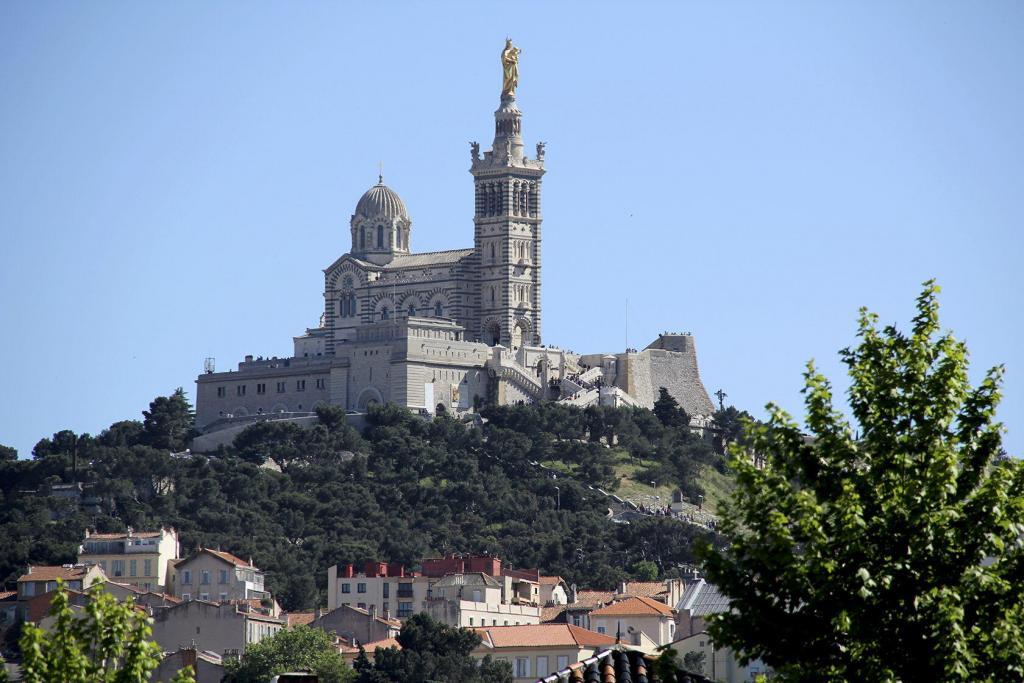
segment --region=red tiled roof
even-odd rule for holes
[[[399,649],[402,649],[400,644],[396,638],[388,638],[370,642],[363,645],[364,649],[369,653],[374,651],[378,647],[385,649],[392,647]]]
[[[308,625],[315,619],[315,612],[309,611],[311,612],[295,612],[284,615],[286,619],[289,629],[299,625]]]
[[[558,576],[547,576],[541,575],[539,578],[539,583],[542,585],[556,585],[563,582],[562,577]]]
[[[17,591],[0,591],[0,601],[16,600],[17,596]]]
[[[590,647],[609,646],[615,644],[615,638],[606,634],[602,634],[568,624],[539,624],[531,625],[488,627],[479,627],[473,630],[480,634],[482,638],[496,648],[517,647],[540,647],[563,646]]]
[[[257,569],[254,565],[249,562],[238,557],[228,552],[206,548],[200,548],[199,552],[206,551],[221,559],[226,561],[236,566]]]
[[[593,611],[591,617],[599,616],[628,615],[656,615],[673,616],[673,610],[663,603],[653,599],[644,597],[629,597]]]
[[[17,582],[53,581],[59,578],[64,580],[77,579],[83,577],[87,570],[87,566],[76,566],[72,567],[56,566],[29,566],[29,572],[18,578]]]
[[[540,619],[541,623],[551,622],[555,620],[566,611],[566,605],[555,605],[557,606],[543,607],[541,609]]]
[[[660,594],[668,593],[664,582],[656,581],[647,582],[637,581],[626,583],[626,587],[625,594],[630,596],[647,597],[652,598]]]
[[[568,607],[595,607],[606,604],[612,600],[615,594],[613,591],[603,591],[581,590],[577,592],[577,601]]]

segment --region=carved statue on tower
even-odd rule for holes
[[[501,59],[503,67],[503,76],[502,97],[510,97],[514,98],[519,76],[518,69],[518,58],[521,51],[512,45],[512,41],[509,37],[506,41],[506,46],[502,52]]]

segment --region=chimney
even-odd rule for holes
[[[191,666],[194,672],[196,671],[197,659],[197,651],[194,640],[191,647],[181,649],[182,667]]]
[[[31,575],[33,572],[33,566],[29,565],[27,570],[27,574]]]
[[[622,594],[626,594],[627,590],[627,583],[625,582],[621,582],[619,588],[619,593]]]
[[[386,605],[383,611],[383,618],[388,621],[391,619],[390,610],[389,606]]]
[[[577,584],[574,583],[570,585],[567,600],[569,604],[575,604],[577,601]]]
[[[369,614],[371,618],[371,619],[375,619],[377,615],[377,606],[374,602],[369,605]]]

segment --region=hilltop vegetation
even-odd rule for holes
[[[0,464],[0,579],[9,586],[26,565],[72,563],[85,527],[108,531],[173,526],[179,530],[184,552],[202,546],[219,547],[253,560],[267,572],[268,586],[288,610],[321,605],[329,565],[383,558],[413,566],[423,557],[452,551],[496,553],[514,567],[537,567],[583,586],[610,588],[626,578],[650,576],[652,563],[660,577],[677,574],[680,564],[693,562],[692,541],[709,533],[671,519],[654,517],[619,525],[609,522],[607,500],[584,484],[613,490],[620,482],[616,465],[628,457],[637,481],[679,487],[691,498],[702,493],[698,483],[701,469],[725,470],[720,456],[673,419],[663,421],[650,410],[589,408],[582,410],[555,404],[485,408],[481,430],[443,415],[429,422],[393,405],[374,408],[362,435],[347,425],[343,411],[330,407],[320,411],[321,424],[307,430],[285,422],[259,423],[240,434],[234,445],[209,456],[170,453],[184,448],[190,436],[190,409],[183,393],[154,400],[142,421],[119,421],[96,437],[64,431],[37,443],[31,460],[16,460],[8,448]],[[75,502],[45,496],[48,486],[80,480],[98,507],[89,512]],[[573,476],[553,476],[537,462],[554,463]],[[277,468],[261,467],[268,458]]]

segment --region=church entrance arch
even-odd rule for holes
[[[374,387],[368,387],[359,394],[356,405],[357,410],[361,411],[365,411],[372,405],[384,403],[383,398],[379,390]]]
[[[501,326],[496,322],[492,321],[486,326],[485,333],[485,338],[487,343],[492,346],[499,345],[501,338]]]
[[[524,320],[518,320],[512,330],[512,338],[511,342],[513,351],[518,351],[518,349],[530,340],[529,326]]]

